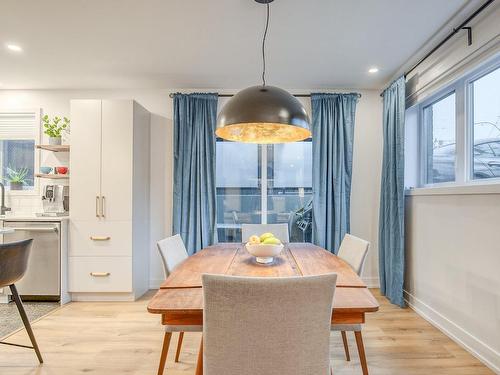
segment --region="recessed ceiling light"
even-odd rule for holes
[[[11,44],[7,44],[6,47],[10,50],[16,52],[21,52],[22,50],[22,49],[19,45]]]
[[[373,74],[378,72],[379,70],[378,68],[374,67],[372,68],[371,68],[367,71],[372,74]]]

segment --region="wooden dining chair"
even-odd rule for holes
[[[4,342],[0,342],[2,344],[27,348],[34,349],[40,363],[43,363],[43,359],[22,302],[17,290],[15,283],[21,279],[26,272],[28,265],[28,261],[33,239],[19,241],[4,244],[0,244],[0,289],[9,286],[12,293],[13,298],[22,320],[31,342],[33,346],[29,346]]]
[[[279,375],[330,374],[329,340],[333,298],[337,277],[336,273],[316,276],[276,278],[270,277],[242,277],[204,274],[202,278],[204,301],[203,330],[203,375]]]
[[[349,234],[346,234],[342,242],[337,255],[351,266],[351,267],[360,277],[364,265],[369,248],[369,242]],[[346,331],[354,332],[363,375],[368,375],[368,370],[366,356],[361,332],[362,328],[362,324],[344,324],[340,325],[334,324],[331,327],[332,331],[340,331],[347,361],[350,361],[350,356]]]
[[[166,279],[177,266],[188,258],[188,254],[180,235],[176,233],[176,235],[166,238],[157,242],[157,246],[162,262],[165,277]],[[163,375],[171,338],[173,332],[178,332],[179,334],[175,358],[175,362],[179,362],[180,355],[184,334],[184,332],[202,332],[202,326],[192,325],[165,325],[165,332],[162,350],[158,372],[158,375]]]
[[[283,243],[289,243],[289,232],[287,223],[282,223],[280,224],[242,224],[242,242],[248,242],[250,237],[253,235],[260,235],[267,232],[270,232]]]

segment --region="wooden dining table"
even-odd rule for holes
[[[254,277],[282,277],[319,275],[333,272],[337,273],[337,286],[334,296],[332,315],[332,323],[339,324],[361,324],[365,322],[365,314],[378,311],[379,305],[365,284],[346,262],[333,254],[317,246],[307,243],[294,243],[286,244],[281,254],[274,259],[273,263],[264,265],[256,262],[254,257],[247,252],[243,244],[239,243],[224,243],[208,247],[190,257],[176,268],[161,285],[160,289],[151,300],[148,305],[148,312],[155,314],[160,314],[162,325],[203,325],[203,305],[202,274],[232,275]],[[196,374],[202,375],[202,356],[201,345]]]

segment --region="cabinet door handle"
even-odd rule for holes
[[[100,217],[99,210],[99,196],[96,196],[96,208],[95,206],[96,212],[96,217],[100,218],[98,217]]]
[[[105,277],[110,276],[110,272],[90,272],[90,275],[94,277]]]
[[[103,196],[101,196],[101,217],[105,218],[105,208],[106,210],[105,201],[105,197]]]
[[[94,241],[107,241],[111,239],[111,237],[109,236],[90,236],[90,239]]]

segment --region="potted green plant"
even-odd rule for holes
[[[47,114],[42,117],[43,127],[45,128],[44,133],[49,136],[49,145],[61,145],[61,136],[63,131],[69,127],[70,121],[67,117],[59,118],[61,117],[56,116],[51,120]]]
[[[10,167],[6,167],[6,170],[7,178],[4,178],[4,180],[8,181],[10,185],[11,190],[22,190],[24,185],[26,185],[28,180],[26,177],[27,176],[29,172],[28,168],[23,168],[15,169]]]

